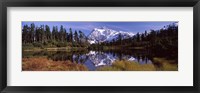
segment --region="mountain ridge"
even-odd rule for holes
[[[121,34],[122,38],[123,39],[131,37],[135,35],[136,34],[130,33],[132,32],[119,31],[107,28],[108,27],[101,27],[99,28],[94,28],[92,32],[88,35],[88,40],[90,44],[92,44],[100,42],[104,42],[108,41],[108,42],[113,40],[114,38],[114,40],[117,39],[120,34]]]

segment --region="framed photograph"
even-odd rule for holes
[[[168,92],[177,93],[199,93],[199,53],[199,18],[200,4],[199,0],[122,0],[103,0],[99,1],[85,0],[49,0],[45,1],[41,0],[28,1],[20,0],[5,0],[0,3],[1,20],[0,45],[1,54],[0,58],[1,68],[1,92],[4,93],[18,92],[22,93],[33,92],[95,92],[115,92],[146,93],[150,91],[162,93]]]

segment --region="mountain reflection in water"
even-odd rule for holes
[[[116,52],[110,51],[98,51],[80,52],[68,52],[60,51],[54,52],[46,51],[34,52],[32,53],[29,51],[29,55],[34,56],[47,56],[49,60],[50,59],[56,61],[65,61],[70,60],[71,62],[75,62],[79,64],[83,64],[91,71],[95,70],[99,67],[106,66],[111,66],[113,62],[115,62],[117,60],[126,60],[134,62],[137,62],[142,65],[143,64],[152,64],[152,62],[149,57],[146,57],[148,56],[144,54],[146,53],[135,53],[131,51],[129,51],[129,53]],[[28,54],[22,54],[27,56]],[[25,53],[27,53],[26,51]]]
[[[122,55],[121,58],[118,56],[112,53],[99,52],[91,51],[87,54],[86,54],[89,58],[89,60],[93,63],[95,67],[107,65],[112,65],[112,63],[116,60],[125,60],[139,62],[141,64],[146,64],[153,63],[149,60],[143,60],[139,58],[135,58],[134,56],[126,55]]]

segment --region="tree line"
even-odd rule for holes
[[[31,23],[29,27],[29,25],[24,25],[22,29],[22,42],[24,46],[29,45],[33,45],[35,47],[40,47],[47,46],[52,47],[50,46],[59,47],[73,46],[77,47],[81,46],[82,47],[88,45],[87,38],[84,33],[80,30],[79,31],[75,30],[73,34],[72,28],[69,28],[69,29],[68,33],[67,30],[62,25],[58,28],[57,26],[53,26],[51,31],[49,26],[47,25],[41,25],[38,27],[36,27],[34,23]]]

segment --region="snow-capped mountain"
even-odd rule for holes
[[[92,32],[89,34],[88,39],[88,40],[90,43],[91,44],[100,42],[111,41],[114,39],[117,39],[121,33],[122,39],[128,38],[134,36],[134,34],[130,32],[118,31],[104,27],[100,27],[102,28],[94,28]]]

